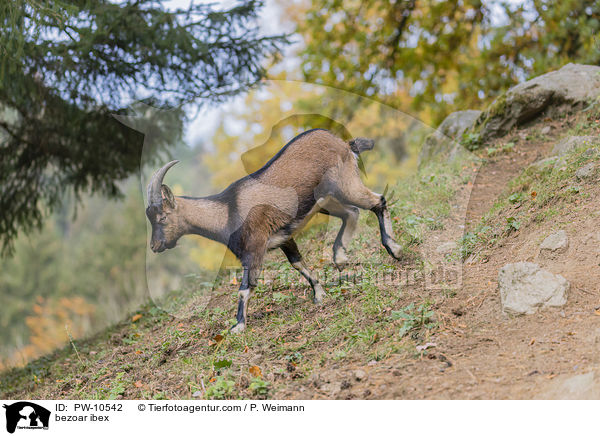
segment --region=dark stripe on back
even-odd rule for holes
[[[263,172],[274,162],[283,154],[290,145],[304,136],[315,131],[321,130],[324,131],[329,132],[329,130],[321,128],[315,128],[303,132],[299,134],[293,138],[285,145],[262,167],[253,173],[248,176],[253,177],[259,176]]]

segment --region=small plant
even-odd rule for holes
[[[281,293],[283,292],[274,292],[272,296],[273,300],[277,303],[280,304],[290,300],[293,298],[292,295]]]
[[[508,217],[506,218],[507,226],[507,231],[510,232],[514,230],[515,231],[519,230],[520,226],[520,222],[514,217]]]
[[[116,376],[114,381],[108,394],[108,400],[114,400],[125,393],[126,387],[128,385],[128,381],[124,380],[126,372],[119,372]]]
[[[221,369],[230,367],[232,365],[232,361],[231,360],[221,359],[223,360],[215,361],[213,365],[214,369],[218,371],[219,370]]]
[[[462,260],[465,260],[468,256],[472,254],[473,250],[477,243],[479,238],[477,234],[473,232],[467,232],[460,241],[460,245],[459,249],[460,255]]]
[[[249,386],[249,389],[253,395],[255,397],[259,399],[267,399],[270,388],[270,383],[260,378],[253,378]]]
[[[410,243],[415,244],[420,244],[422,241],[423,233],[423,229],[422,224],[425,224],[429,227],[435,226],[435,219],[428,217],[423,217],[411,214],[404,217],[404,229],[406,233],[410,236]]]
[[[522,202],[526,196],[521,192],[517,193],[514,193],[509,196],[508,199],[510,203],[514,204]]]
[[[505,144],[500,147],[487,147],[486,149],[488,157],[492,157],[497,155],[501,153],[508,153],[514,151],[515,143],[511,141]]]
[[[437,322],[435,320],[435,312],[430,309],[430,303],[424,303],[415,308],[414,302],[402,309],[398,311],[392,311],[391,318],[397,320],[404,320],[399,332],[401,338],[405,336],[412,331],[419,331],[424,328],[427,329],[431,329],[437,326]]]
[[[462,138],[462,145],[466,148],[471,151],[478,149],[480,146],[480,134],[476,133],[465,133]]]
[[[456,297],[457,293],[456,290],[449,288],[444,288],[442,289],[442,293],[445,297],[449,298],[453,298]]]
[[[139,341],[140,335],[139,333],[135,332],[128,335],[128,336],[123,338],[122,341],[125,345],[130,345],[135,344]]]
[[[515,143],[511,141],[502,146],[502,151],[507,153],[513,151],[515,146]]]
[[[218,376],[214,382],[206,389],[206,393],[205,395],[206,399],[225,399],[231,397],[234,389],[235,383],[234,381],[225,379],[223,376]]]
[[[486,150],[488,157],[492,157],[499,153],[499,149],[495,147],[487,147]]]
[[[285,356],[285,360],[291,363],[297,364],[302,360],[303,356],[301,352],[297,351],[292,354]]]

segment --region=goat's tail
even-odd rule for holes
[[[353,152],[358,155],[363,151],[367,151],[373,149],[374,145],[374,140],[366,138],[359,137],[349,141],[349,145],[352,151]]]

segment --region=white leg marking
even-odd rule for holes
[[[389,212],[386,208],[383,214],[384,218],[384,225],[387,235],[388,235],[387,242],[388,247],[390,248],[396,258],[400,258],[402,253],[402,248],[395,240]]]
[[[333,251],[334,251],[333,256],[333,260],[338,269],[342,270],[348,262],[348,256],[347,256],[345,247],[340,244],[341,245],[334,246]]]
[[[317,280],[313,278],[309,270],[304,266],[302,262],[295,262],[291,265],[297,270],[308,280],[312,287],[314,292],[314,296],[313,300],[315,304],[319,304],[322,302],[325,295],[325,291],[321,284]]]
[[[326,295],[325,291],[321,284],[317,282],[314,287],[314,297],[313,302],[318,305],[323,303],[324,296]]]
[[[234,334],[238,334],[244,331],[246,327],[245,323],[238,323],[229,331]]]
[[[238,320],[238,322],[230,331],[235,334],[240,333],[244,331],[246,326],[247,318],[248,301],[250,297],[250,289],[240,289],[238,292],[238,312],[240,302],[242,305],[243,321]]]

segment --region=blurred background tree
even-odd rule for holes
[[[82,198],[76,218],[70,213],[73,199],[65,199],[65,204],[44,222],[40,231],[31,235],[21,234],[16,238],[14,253],[3,260],[0,278],[0,295],[3,302],[0,319],[0,364],[19,364],[50,351],[67,339],[66,324],[73,337],[79,337],[121,320],[126,313],[135,309],[143,302],[148,300],[148,290],[146,282],[146,221],[138,178],[131,177],[118,185],[124,193],[124,201],[108,201],[100,195]],[[174,265],[161,259],[161,268],[176,276],[193,270],[197,266],[190,257],[188,263]],[[193,174],[179,174],[187,182],[202,182]],[[174,289],[166,284],[165,289]]]
[[[137,99],[158,108],[177,107],[189,102],[218,102],[256,85],[265,74],[263,59],[276,53],[286,41],[284,36],[260,36],[255,22],[261,1],[247,1],[227,10],[216,11],[215,5],[192,5],[187,9],[166,10],[159,0],[129,0],[124,2],[73,0],[36,1],[32,0],[16,0],[0,2],[0,242],[6,250],[19,232],[41,226],[43,217],[59,203],[65,192],[71,192],[77,200],[82,193],[98,192],[113,198],[120,194],[117,182],[139,170],[142,136],[112,118],[110,114],[121,113]],[[147,120],[157,149],[162,149],[180,140],[183,124],[183,111],[174,111],[169,123],[157,123],[152,119]]]
[[[571,62],[599,64],[600,56],[596,36],[600,27],[600,3],[588,0],[528,0],[522,1],[440,0],[321,0],[296,3],[288,9],[298,16],[296,31],[302,38],[303,46],[299,53],[303,78],[308,81],[328,85],[371,97],[417,115],[421,119],[436,125],[454,110],[480,108],[513,84]],[[340,108],[338,112],[353,111],[352,107]]]

